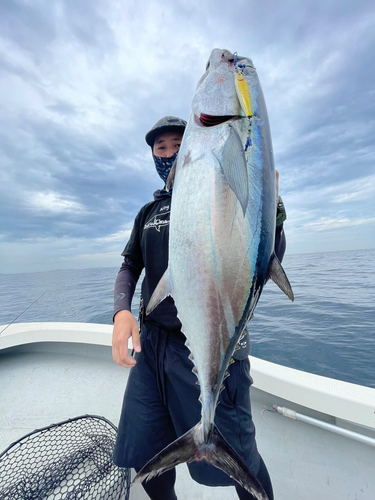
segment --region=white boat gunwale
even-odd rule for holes
[[[250,356],[251,372],[254,382],[253,387],[270,394],[302,406],[354,424],[375,429],[375,389],[325,377],[301,371],[266,361]],[[111,347],[112,331],[112,325],[80,323],[50,322],[37,322],[33,323],[13,323],[0,334],[0,350],[33,343],[53,342],[86,344],[106,346]],[[127,348],[132,349],[131,338]],[[0,331],[4,329],[7,325],[2,325]]]

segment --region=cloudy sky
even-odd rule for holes
[[[211,50],[216,47],[228,49],[253,59],[262,84],[269,114],[277,168],[280,172],[280,190],[289,216],[285,225],[289,254],[371,248],[375,248],[375,156],[374,152],[375,120],[375,6],[373,0],[287,0],[281,3],[274,0],[158,0],[0,0],[0,273],[121,265],[120,254],[129,236],[135,215],[143,204],[151,200],[153,191],[162,186],[153,166],[149,148],[144,141],[145,132],[162,116],[169,114],[188,118],[195,85],[203,72]]]

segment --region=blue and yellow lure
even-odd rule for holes
[[[242,109],[244,113],[248,120],[248,135],[247,140],[245,146],[245,152],[247,152],[248,148],[252,146],[251,135],[252,115],[252,111],[249,88],[243,73],[243,69],[245,68],[245,65],[237,64],[237,54],[235,54],[234,65],[236,69],[235,80],[235,87],[238,98]]]

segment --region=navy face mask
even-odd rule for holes
[[[164,184],[167,180],[169,173],[178,153],[178,151],[176,151],[170,158],[160,157],[153,155],[154,162],[156,167],[156,169],[159,175],[164,182]]]

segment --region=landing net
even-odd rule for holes
[[[129,500],[130,470],[117,467],[112,461],[112,457],[117,429],[112,423],[102,417],[86,415],[65,421],[30,433],[8,447],[0,456],[0,500],[100,500]]]

